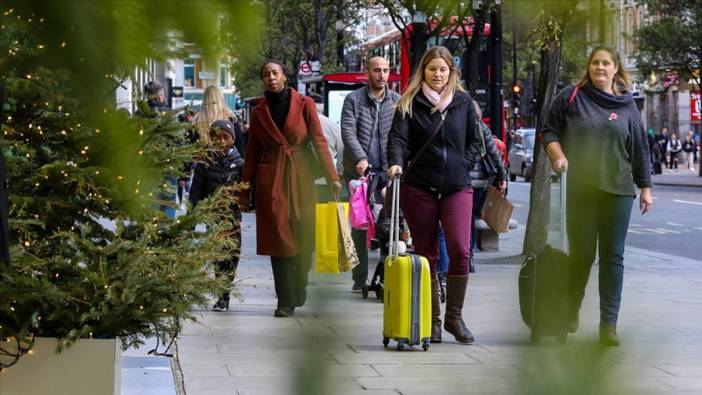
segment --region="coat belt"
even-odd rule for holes
[[[287,197],[287,201],[290,206],[293,218],[299,221],[301,218],[300,200],[298,186],[298,172],[299,170],[298,163],[295,159],[295,153],[302,152],[307,148],[303,145],[295,145],[291,146],[281,145],[279,147],[278,163],[276,167],[278,170],[275,177],[274,185],[285,188],[285,191],[276,191]],[[285,177],[284,181],[281,177]]]

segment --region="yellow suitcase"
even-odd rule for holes
[[[406,346],[422,345],[423,350],[427,351],[430,345],[431,329],[431,278],[429,264],[426,258],[419,255],[399,253],[398,249],[399,233],[399,180],[394,180],[393,185],[393,194],[391,218],[391,237],[390,252],[384,263],[384,300],[383,345],[387,347],[391,338],[396,341],[398,350],[402,350]]]
[[[429,264],[426,258],[415,254],[404,254],[396,257],[388,256],[385,261],[384,296],[384,310],[383,343],[386,347],[391,339],[397,341],[397,347],[400,351],[406,346],[421,345],[426,352],[429,348],[431,332],[431,285]]]

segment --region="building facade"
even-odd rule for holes
[[[163,84],[166,91],[166,99],[172,109],[179,108],[188,105],[197,110],[201,107],[205,89],[209,86],[214,85],[220,88],[229,107],[234,110],[238,108],[239,100],[233,76],[229,67],[231,61],[225,58],[205,59],[200,51],[191,44],[182,44],[188,55],[184,58],[170,59],[163,63],[153,60],[147,60],[145,67],[134,69],[134,77],[125,79],[116,91],[116,101],[117,107],[126,109],[132,114],[136,109],[136,103],[143,95],[143,87],[148,82],[154,80]]]
[[[637,29],[655,20],[656,16],[649,13],[646,6],[637,4],[637,0],[609,0],[604,2],[604,38],[601,42],[612,45],[620,52],[624,68],[631,74],[634,81],[633,90],[634,96],[640,109],[647,129],[653,129],[656,133],[665,127],[682,137],[690,130],[700,133],[699,100],[699,88],[679,77],[675,73],[663,70],[645,76],[636,68],[635,57],[638,43],[632,38]],[[591,38],[596,37],[597,26],[589,25],[589,34]]]

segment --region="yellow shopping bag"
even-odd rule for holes
[[[316,246],[315,251],[315,270],[319,273],[331,273],[336,274],[347,271],[358,264],[358,259],[350,233],[350,227],[348,224],[348,203],[328,202],[330,203],[317,203],[316,208],[315,241]]]

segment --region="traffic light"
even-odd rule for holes
[[[514,109],[514,113],[518,115],[521,104],[521,99],[522,87],[518,84],[516,83],[512,85],[512,105]]]

